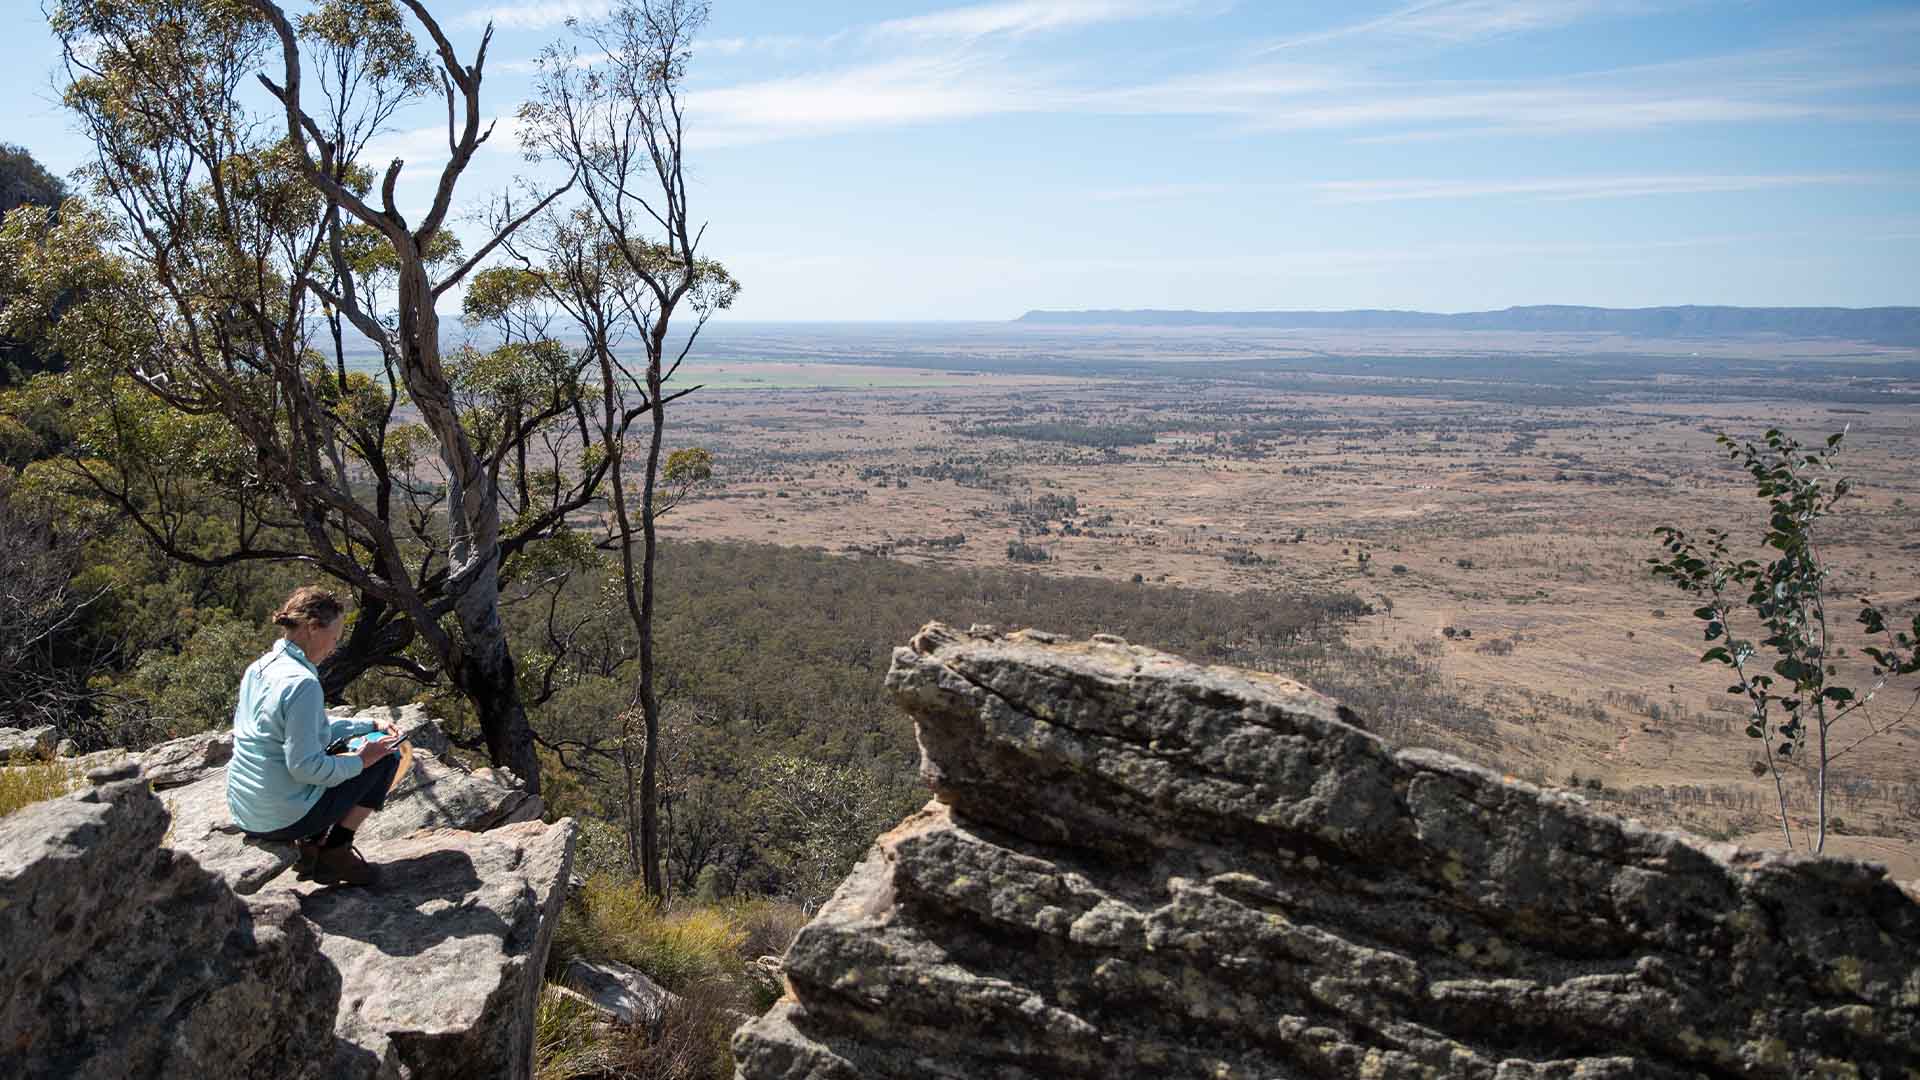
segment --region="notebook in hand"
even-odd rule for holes
[[[379,731],[373,731],[337,740],[327,747],[328,754],[359,753],[367,743],[375,739],[390,737]],[[410,732],[391,737],[391,741],[397,745],[406,743],[410,737]]]

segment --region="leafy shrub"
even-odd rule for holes
[[[1497,638],[1488,640],[1477,646],[1475,652],[1497,656],[1508,656],[1513,653],[1515,646],[1514,641],[1509,638]]]
[[[142,700],[140,705],[163,738],[173,738],[222,727],[230,722],[234,693],[247,666],[266,649],[270,637],[260,628],[241,621],[219,610],[193,632],[177,652],[161,649],[147,651],[123,690]]]
[[[789,884],[790,893],[809,910],[826,899],[864,853],[876,835],[896,818],[880,787],[866,770],[854,765],[832,765],[787,754],[777,754],[764,761],[758,771],[754,803],[755,816],[761,823],[762,856]]]
[[[573,868],[575,873],[587,878],[599,875],[615,878],[630,876],[631,866],[625,832],[615,823],[598,817],[580,816],[576,822],[580,830],[576,846]]]

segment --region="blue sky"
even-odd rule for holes
[[[1401,4],[1206,0],[993,0],[978,4],[714,1],[713,19],[694,55],[690,112],[694,212],[711,222],[706,244],[745,284],[733,319],[1005,319],[1031,308],[1140,307],[1219,309],[1395,307],[1455,311],[1534,303],[1878,306],[1920,302],[1920,4],[1706,0],[1432,0]],[[489,17],[497,27],[485,97],[506,118],[527,91],[529,62],[569,14],[593,16],[597,0],[445,0],[433,5],[469,55]],[[0,69],[14,108],[0,132],[60,171],[82,163],[87,153],[50,99],[55,45],[35,18],[0,40]],[[444,135],[428,111],[405,115],[378,151],[408,158],[402,197],[424,202]],[[473,204],[524,170],[508,124],[464,182]]]

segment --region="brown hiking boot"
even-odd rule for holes
[[[319,849],[310,875],[313,880],[328,884],[338,884],[364,886],[373,884],[377,877],[377,868],[365,861],[350,845]]]
[[[297,859],[294,867],[297,879],[306,879],[312,874],[320,849],[320,841],[311,839],[295,840]]]

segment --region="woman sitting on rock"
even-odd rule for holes
[[[344,606],[332,592],[310,585],[296,590],[273,617],[284,636],[245,672],[233,721],[234,747],[227,774],[227,798],[234,821],[253,838],[296,842],[301,874],[326,883],[365,885],[375,880],[375,870],[352,849],[354,832],[372,812],[383,807],[399,759],[392,756],[397,731],[389,721],[329,720],[316,666],[334,650],[344,626]],[[390,736],[368,741],[358,753],[328,753],[331,743],[376,729]]]

